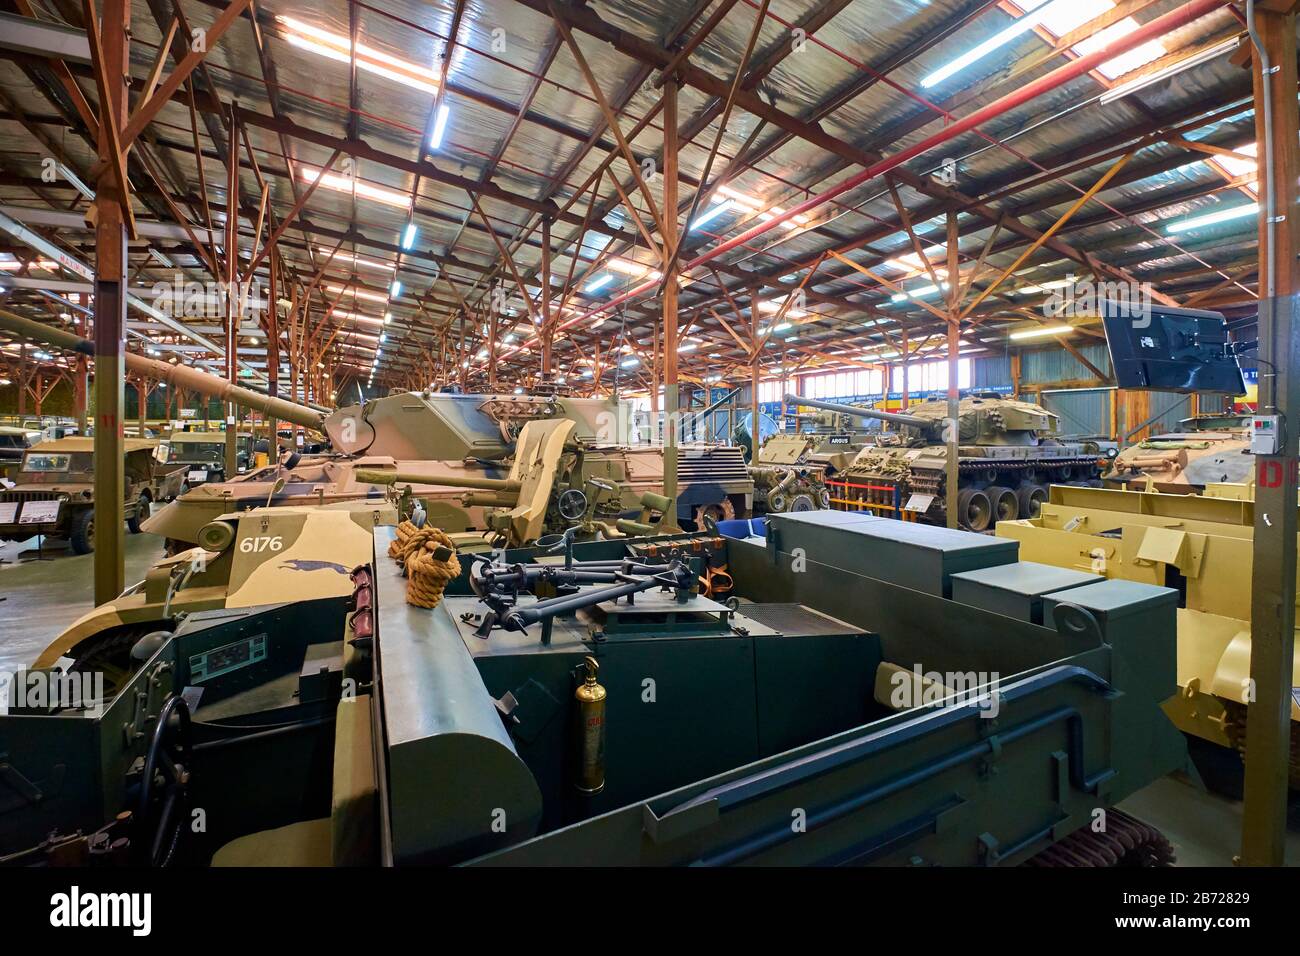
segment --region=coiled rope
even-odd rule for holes
[[[461,574],[461,568],[453,542],[443,530],[429,526],[420,528],[407,519],[397,526],[395,539],[389,544],[389,557],[394,559],[404,568],[407,578],[406,598],[408,603],[416,607],[433,608],[441,602],[447,583]]]

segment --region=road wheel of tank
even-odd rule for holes
[[[1070,483],[1074,477],[1074,469],[1070,466],[1060,466],[1056,471],[1054,481],[1057,483]]]
[[[789,508],[789,512],[804,512],[817,510],[817,506],[811,494],[804,493],[794,495],[791,500]]]
[[[696,506],[694,513],[694,520],[697,529],[702,529],[706,526],[705,517],[710,517],[716,522],[734,519],[735,515],[735,510],[730,500],[725,498],[719,503]]]
[[[1028,483],[1020,486],[1016,493],[1019,507],[1019,514],[1021,518],[1035,518],[1039,516],[1042,504],[1047,500],[1048,492],[1044,485],[1035,483]]]
[[[1005,486],[990,486],[984,489],[992,506],[995,521],[1012,521],[1019,517],[1019,505],[1018,498],[1014,490]]]
[[[128,518],[126,522],[128,531],[132,534],[139,534],[141,531],[141,526],[144,520],[148,519],[150,512],[150,502],[148,497],[142,494],[137,501],[137,508],[135,517]]]
[[[983,531],[988,528],[993,516],[993,504],[984,490],[972,488],[959,489],[957,502],[959,522],[960,526],[972,531]]]
[[[77,512],[70,521],[69,540],[73,551],[77,554],[82,555],[91,553],[94,549],[94,513],[93,508],[84,508]]]

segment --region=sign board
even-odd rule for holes
[[[18,507],[18,502],[0,502],[0,524],[10,524],[14,523],[17,513]]]
[[[935,499],[935,495],[914,493],[909,498],[904,507],[905,511],[921,513],[927,512]]]
[[[827,440],[828,445],[850,445],[852,441],[851,435],[832,435]]]
[[[198,413],[197,409],[179,409],[179,418],[197,418]]]
[[[20,514],[18,523],[22,525],[56,523],[58,519],[61,502],[56,500],[50,501],[37,500],[22,502],[23,506]]]
[[[188,471],[187,480],[193,482],[206,482],[208,479],[208,471],[205,469],[196,469]]]

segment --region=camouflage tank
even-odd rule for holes
[[[1243,484],[1252,482],[1255,474],[1255,457],[1250,451],[1252,416],[1247,414],[1200,415],[1180,421],[1178,430],[1136,443],[1121,451],[1113,460],[1103,479],[1119,486],[1132,485],[1158,491],[1177,494],[1200,493],[1208,485],[1219,483]]]
[[[961,398],[958,410],[958,525],[969,530],[984,531],[997,521],[1036,516],[1050,484],[1100,484],[1101,452],[1094,444],[1062,442],[1054,437],[1059,431],[1059,418],[1039,405],[987,394]],[[856,500],[911,512],[920,520],[938,524],[946,523],[945,489],[947,453],[944,430],[948,412],[947,401],[921,402],[904,414],[858,408],[788,395],[786,401],[879,420],[891,426],[874,444],[863,449],[842,474],[852,483],[872,486],[850,490]]]

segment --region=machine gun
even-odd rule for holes
[[[487,639],[495,628],[525,633],[532,624],[542,623],[541,644],[550,645],[554,618],[624,598],[629,606],[634,603],[635,595],[656,588],[673,593],[677,604],[685,604],[697,588],[699,573],[685,557],[674,557],[663,565],[646,564],[629,559],[573,563],[571,532],[552,551],[564,548],[566,553],[565,567],[499,564],[480,556],[469,572],[471,587],[487,609],[474,632],[478,638]],[[531,593],[542,599],[521,607],[517,602],[522,593]],[[610,587],[582,590],[580,586],[602,583]]]

